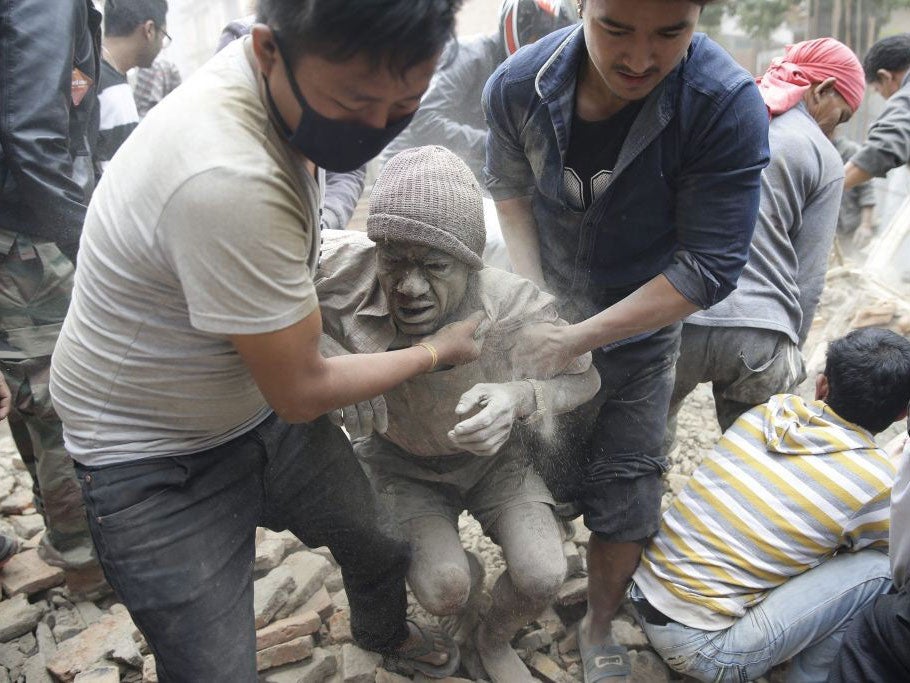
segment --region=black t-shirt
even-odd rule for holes
[[[580,211],[587,210],[604,191],[618,159],[623,144],[643,104],[639,101],[631,103],[609,118],[598,121],[586,121],[573,114],[569,147],[564,170],[564,181],[567,200],[572,208]]]

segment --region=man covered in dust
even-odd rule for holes
[[[566,571],[559,528],[552,513],[550,492],[524,458],[522,436],[554,415],[569,410],[593,398],[600,384],[589,354],[575,360],[565,373],[546,381],[531,379],[506,361],[506,349],[536,324],[559,322],[552,297],[520,277],[481,265],[485,235],[480,188],[466,164],[446,149],[438,146],[406,150],[389,161],[372,192],[366,238],[350,232],[326,237],[317,285],[325,332],[350,353],[397,349],[466,312],[482,309],[488,318],[484,346],[477,362],[412,379],[379,399],[346,410],[346,424],[354,437],[375,428],[376,433],[354,445],[375,486],[389,504],[410,543],[413,560],[407,578],[420,604],[434,615],[452,615],[473,610],[483,574],[462,548],[458,535],[457,516],[467,508],[503,550],[507,567],[492,589],[492,606],[473,637],[480,659],[492,681],[508,683],[533,679],[509,643],[516,631],[535,617],[553,599]]]

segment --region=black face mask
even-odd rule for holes
[[[344,173],[356,170],[375,157],[408,126],[413,117],[413,113],[384,128],[375,128],[357,123],[330,119],[320,114],[310,107],[301,92],[275,31],[272,32],[293,93],[303,112],[296,129],[292,131],[283,120],[274,102],[266,78],[266,90],[269,104],[278,123],[288,142],[301,151],[306,157],[325,170]]]

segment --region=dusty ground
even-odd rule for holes
[[[91,639],[89,628],[98,629],[100,618],[117,613],[113,597],[93,603],[76,603],[61,584],[51,588],[28,589],[28,602],[40,609],[40,621],[16,638],[0,638],[0,682],[42,683],[53,680],[44,668],[45,664],[60,660],[61,652],[75,659],[74,667],[96,677],[76,678],[77,682],[154,681],[148,673],[143,678],[141,654],[150,659],[141,639],[133,647],[132,656],[118,658],[116,652],[80,653],[85,639]],[[582,680],[572,633],[574,623],[583,610],[585,534],[583,530],[568,547],[574,557],[574,570],[564,589],[568,597],[536,625],[530,625],[516,641],[523,656],[544,672],[552,665],[558,676],[540,674],[541,680],[576,681]],[[262,680],[272,683],[366,680],[347,676],[343,670],[351,646],[344,632],[346,601],[337,571],[327,577],[328,569],[319,576],[321,586],[331,593],[330,609],[313,635],[318,653],[334,662],[331,668],[314,666],[314,655],[299,662],[263,671]],[[0,518],[0,530],[17,533],[25,550],[35,546],[42,532],[40,518],[28,504],[29,476],[21,468],[5,422],[0,427],[0,508],[6,511]],[[667,479],[667,501],[682,485],[718,435],[710,393],[701,387],[690,399],[680,415],[681,447]],[[627,610],[619,616],[628,646],[635,651],[636,683],[663,683],[675,679],[648,647]],[[270,590],[269,577],[284,570],[292,553],[301,551],[313,557],[297,544],[262,533],[256,563],[262,580],[256,584],[257,593]],[[499,548],[482,535],[478,525],[466,515],[462,518],[462,535],[465,546],[483,558],[489,588],[504,566]],[[377,682],[392,683],[398,680],[379,669]],[[14,604],[7,595],[0,603],[0,616]],[[412,600],[411,611],[417,617],[427,618]],[[271,559],[276,543],[284,549]],[[131,629],[120,626],[128,636]],[[300,584],[310,579],[297,577]],[[103,671],[109,678],[98,678]]]

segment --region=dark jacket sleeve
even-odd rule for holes
[[[677,237],[680,249],[663,274],[686,299],[705,310],[732,293],[746,263],[758,213],[761,188],[761,172],[769,162],[768,121],[767,110],[756,86],[751,81],[719,105],[712,120],[690,140],[688,148],[693,150],[685,161],[678,185],[676,212]]]
[[[29,227],[29,232],[40,238],[56,241],[62,247],[75,245],[78,241],[86,211],[84,191],[73,178],[73,160],[70,149],[69,131],[76,21],[86,21],[86,9],[82,0],[59,0],[52,2],[37,0],[0,0],[0,144],[4,171],[12,175],[17,187],[18,202],[24,204],[35,220]]]

